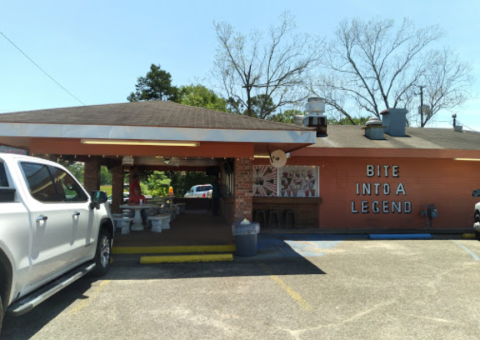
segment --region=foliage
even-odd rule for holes
[[[342,118],[338,120],[334,119],[328,119],[327,123],[331,125],[360,125],[365,126],[367,121],[369,120],[369,117],[357,117],[350,119],[346,117]]]
[[[69,172],[81,183],[83,183],[84,179],[84,163],[78,162],[71,162],[59,161],[60,164],[66,167]]]
[[[283,123],[295,124],[295,117],[296,115],[300,115],[304,116],[306,114],[300,110],[296,110],[292,109],[291,110],[287,110],[282,113],[271,115],[267,120]]]
[[[368,21],[354,19],[341,22],[326,50],[325,57],[322,62],[323,72],[311,80],[310,90],[318,96],[325,98],[326,103],[353,123],[352,109],[358,109],[379,117],[382,110],[389,108],[406,107],[415,112],[413,108],[418,102],[418,86],[424,85],[429,95],[432,108],[430,117],[418,124],[423,127],[430,118],[441,109],[450,109],[464,102],[468,96],[468,87],[472,82],[470,66],[462,61],[451,51],[443,53],[432,48],[445,35],[438,25],[429,26],[417,29],[411,20],[405,18],[400,25],[396,25],[394,19],[375,19]],[[354,107],[348,107],[353,102]]]
[[[295,104],[308,96],[303,87],[306,74],[320,63],[322,41],[307,34],[295,34],[296,24],[294,18],[287,12],[280,17],[279,26],[270,28],[264,36],[260,31],[255,31],[247,35],[235,31],[229,23],[214,23],[218,41],[218,46],[212,73],[220,82],[224,94],[228,101],[230,110],[234,113],[265,119],[282,106]]]
[[[227,102],[224,98],[220,97],[213,91],[209,89],[202,85],[193,85],[179,87],[179,95],[176,101],[181,104],[190,106],[206,108],[207,109],[225,112],[228,112],[227,107]]]
[[[100,185],[111,185],[112,183],[112,174],[108,169],[106,166],[101,166],[100,171]]]
[[[144,195],[151,195],[154,197],[160,197],[167,196],[169,187],[171,182],[170,178],[162,171],[153,171],[153,172],[146,174],[146,178],[140,182],[141,190]]]
[[[160,65],[156,65],[152,64],[145,77],[139,77],[135,86],[136,91],[131,93],[127,98],[130,102],[139,101],[157,100],[176,101],[178,94],[178,89],[172,85],[170,73],[167,72],[161,69]]]
[[[174,191],[176,197],[183,197],[190,188],[195,185],[206,184],[213,184],[216,177],[207,175],[203,172],[197,172],[193,171],[187,172],[183,175],[177,171],[173,171],[168,173],[168,175],[171,180],[171,186],[173,187]]]

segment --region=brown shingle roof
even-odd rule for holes
[[[451,129],[427,128],[418,128],[406,127],[406,137],[393,137],[385,134],[385,140],[371,140],[364,136],[364,130],[359,126],[337,125],[328,125],[328,136],[317,138],[315,144],[310,146],[310,148],[359,148],[366,149],[370,148],[375,149],[434,149],[467,150],[480,150],[480,133],[467,131],[461,132],[456,132]]]
[[[0,114],[0,123],[24,123],[93,125],[126,126],[171,127],[209,129],[223,129],[246,130],[311,131],[311,129],[291,124],[283,124],[245,116],[226,113],[162,101],[146,101],[129,103],[98,105],[51,109]]]

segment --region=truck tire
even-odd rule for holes
[[[478,213],[476,213],[474,219],[475,224],[476,222],[480,222],[480,214]],[[478,241],[480,241],[480,233],[479,231],[475,231],[475,236]]]
[[[95,277],[99,277],[105,275],[108,271],[110,267],[111,255],[111,243],[112,237],[108,230],[104,228],[102,228],[99,233],[99,237],[98,239],[96,252],[94,260],[96,264],[95,269],[90,274]]]
[[[3,310],[3,305],[2,300],[0,295],[0,333],[1,333],[3,318],[4,315]]]

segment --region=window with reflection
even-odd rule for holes
[[[52,178],[48,169],[46,165],[31,163],[23,163],[22,161],[21,165],[27,184],[28,184],[30,193],[33,198],[41,202],[57,202],[61,201],[58,196]]]
[[[80,186],[69,174],[62,170],[58,168],[53,167],[49,167],[53,177],[57,191],[61,200],[65,202],[84,202],[88,200],[87,196],[83,190]]]

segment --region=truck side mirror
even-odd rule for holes
[[[91,194],[91,200],[90,207],[93,211],[94,208],[98,209],[100,208],[100,204],[107,202],[108,199],[105,191],[92,191]]]
[[[475,189],[477,190],[473,190],[472,195],[474,197],[480,197],[480,189]]]

